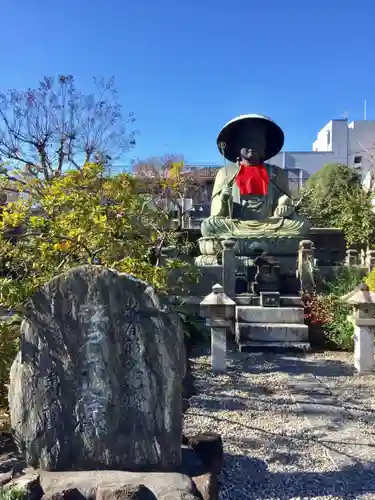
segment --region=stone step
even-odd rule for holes
[[[296,342],[301,343],[308,342],[308,326],[303,324],[287,323],[245,323],[237,322],[235,328],[235,334],[238,345],[250,341],[273,342]]]
[[[288,351],[293,351],[297,350],[301,351],[307,351],[311,350],[311,346],[309,342],[270,342],[252,341],[247,342],[239,344],[239,351],[244,352],[254,350],[270,350],[279,351],[277,350]]]
[[[304,324],[304,310],[300,307],[272,307],[250,306],[236,306],[236,319],[238,322],[261,323],[292,323],[296,324],[299,323]]]
[[[252,294],[243,294],[241,295],[237,295],[234,300],[238,305],[249,306],[260,306],[260,297]],[[301,297],[297,295],[296,296],[292,295],[280,295],[280,307],[297,307],[301,306]]]

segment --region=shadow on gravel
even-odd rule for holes
[[[297,351],[292,353],[253,351],[238,353],[235,348],[232,350],[228,349],[227,356],[229,363],[230,361],[229,373],[245,371],[251,374],[280,372],[292,375],[309,373],[319,377],[334,377],[351,376],[356,373],[353,366],[339,360],[323,359],[312,360],[306,358],[305,354]],[[210,355],[210,346],[202,345],[191,351],[193,363],[195,357]]]
[[[241,500],[250,499],[264,499],[277,498],[281,500],[295,498],[328,497],[339,497],[347,499],[354,499],[361,495],[375,493],[375,464],[365,467],[357,465],[338,471],[332,471],[321,473],[310,472],[280,473],[269,472],[266,463],[260,460],[237,455],[225,454],[225,464],[221,479],[221,498]]]

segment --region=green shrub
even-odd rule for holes
[[[354,325],[348,321],[347,317],[351,312],[351,307],[347,304],[340,300],[339,296],[331,295],[329,297],[333,320],[325,326],[327,337],[334,345],[341,349],[352,350],[354,346]]]
[[[340,300],[340,297],[352,290],[363,281],[363,271],[357,268],[343,267],[335,272],[334,276],[331,280],[324,283],[324,292],[320,294],[312,294],[311,296],[303,298],[305,309],[305,317],[311,331],[316,332],[318,328],[324,340],[324,344],[330,344],[340,349],[352,350],[354,343],[354,326],[346,319],[352,308]],[[310,340],[314,343],[314,337]]]
[[[332,279],[325,283],[325,287],[328,293],[338,297],[344,295],[359,285],[364,279],[365,275],[363,269],[356,267],[352,267],[342,266],[335,271]]]
[[[8,488],[0,489],[0,500],[22,500],[26,498],[26,493],[25,489],[16,486]]]
[[[12,363],[16,356],[19,346],[19,342],[20,336],[19,332],[20,322],[18,318],[0,321],[0,408],[4,408],[7,407],[7,387],[9,379],[9,374]]]
[[[375,292],[375,267],[374,267],[364,280],[368,287],[369,287],[370,291]]]

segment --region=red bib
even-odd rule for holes
[[[269,178],[267,170],[264,165],[256,166],[252,166],[240,164],[240,168],[238,173],[236,177],[236,183],[239,189],[241,195],[262,195],[264,196],[268,194],[268,190]]]

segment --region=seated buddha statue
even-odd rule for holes
[[[275,156],[282,149],[284,142],[284,134],[280,127],[266,117],[259,115],[243,115],[227,123],[220,132],[217,141],[220,152],[229,163],[219,170],[216,176],[213,188],[210,216],[201,224],[202,239],[248,238],[252,240],[266,239],[293,238],[301,239],[310,230],[310,223],[297,215],[289,192],[287,172],[282,168],[265,163],[265,161]]]

